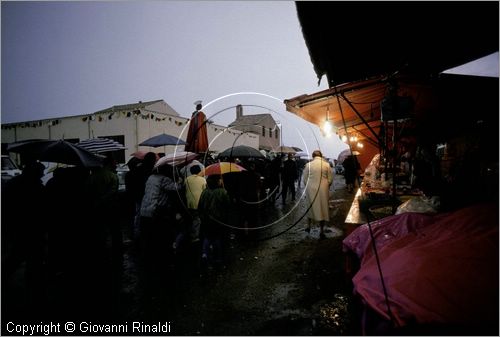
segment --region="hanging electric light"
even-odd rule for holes
[[[326,117],[326,119],[324,123],[322,128],[324,133],[327,138],[330,138],[333,132],[333,127],[332,123],[329,120],[329,106],[327,106]]]
[[[330,137],[332,135],[333,131],[333,127],[332,123],[328,120],[323,124],[323,130],[326,137]]]

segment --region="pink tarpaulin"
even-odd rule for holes
[[[491,324],[498,324],[499,285],[498,204],[473,206],[448,213],[429,215],[414,213],[406,213],[385,218],[372,223],[372,227],[392,313],[400,327],[410,323],[426,324],[430,323],[468,325],[468,322]],[[384,295],[367,225],[359,227],[343,240],[343,251],[353,251],[360,259],[360,269],[353,278],[354,290],[368,306],[385,318],[389,319]]]

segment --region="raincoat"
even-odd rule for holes
[[[315,157],[312,161],[306,164],[303,173],[303,180],[306,185],[306,194],[308,202],[311,206],[309,210],[308,217],[316,221],[329,221],[329,188],[333,181],[333,175],[331,167],[327,161],[320,157]]]

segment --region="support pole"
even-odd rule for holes
[[[377,140],[379,143],[380,141],[380,140],[378,136],[375,132],[367,122],[364,118],[357,110],[352,104],[345,96],[343,92],[341,95],[344,100],[351,108],[362,121],[367,127]],[[339,104],[340,106],[340,103]]]

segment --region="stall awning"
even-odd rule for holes
[[[334,125],[337,135],[356,135],[358,139],[369,143],[376,147],[379,146],[380,129],[382,125],[381,103],[388,94],[389,79],[385,77],[376,77],[371,79],[340,85],[309,95],[303,95],[285,100],[286,109],[304,119],[321,127],[327,119]],[[435,103],[431,88],[428,84],[409,79],[399,78],[397,82],[398,86],[397,96],[411,98],[414,104],[412,111],[412,117],[416,117],[421,112],[429,111]]]

